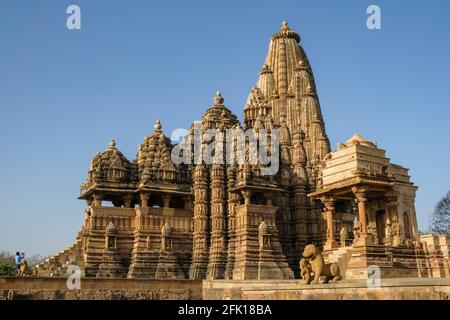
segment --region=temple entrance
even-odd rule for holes
[[[376,212],[376,225],[378,241],[379,244],[383,244],[386,237],[386,231],[385,233],[386,223],[386,211],[384,210],[380,210]]]

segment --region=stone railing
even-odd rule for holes
[[[135,216],[136,212],[135,213],[135,208],[131,208],[113,207],[100,207],[96,206],[98,207],[92,207],[91,210],[92,216],[126,216],[128,217]]]

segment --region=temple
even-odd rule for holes
[[[221,147],[212,152],[213,157],[242,154],[244,160],[230,163],[218,161],[210,163],[190,152],[173,152],[182,143],[176,144],[164,134],[162,124],[157,120],[152,131],[138,148],[136,158],[130,162],[119,150],[113,139],[104,152],[96,154],[90,163],[87,181],[81,185],[81,199],[87,202],[84,223],[73,245],[36,267],[36,274],[50,276],[64,275],[69,264],[75,264],[82,268],[85,277],[109,277],[163,279],[294,279],[300,277],[299,262],[305,245],[314,244],[321,248],[327,261],[338,263],[345,280],[367,278],[368,265],[378,265],[383,277],[449,277],[449,237],[419,236],[414,203],[417,188],[411,181],[406,168],[392,163],[383,150],[357,133],[332,152],[326,130],[311,65],[301,45],[300,35],[283,22],[281,29],[272,36],[266,59],[244,107],[243,124],[224,104],[224,99],[219,91],[199,123],[194,121],[184,143],[195,149],[195,131],[216,130],[215,137],[200,140],[200,150],[205,151],[213,144]],[[227,149],[228,130],[251,130],[256,136],[278,132],[277,143],[269,142],[269,146],[278,145],[277,159],[269,164],[254,160],[248,140],[240,149],[234,141]],[[264,174],[264,169],[276,162],[278,166],[275,174]],[[174,161],[174,154],[184,157],[184,161]]]

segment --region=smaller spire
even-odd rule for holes
[[[259,226],[259,232],[262,234],[268,234],[268,227],[264,220],[263,220]]]
[[[221,94],[220,90],[217,90],[216,95],[214,98],[214,105],[223,105],[224,99]]]
[[[112,222],[110,222],[107,227],[106,229],[106,233],[108,234],[112,234],[117,233],[117,229],[114,223]]]
[[[303,94],[313,96],[314,94],[314,92],[311,86],[311,84],[309,81],[305,90],[305,93]]]
[[[264,64],[260,72],[260,74],[271,73],[272,73],[272,71],[268,65],[269,64],[265,63]]]
[[[159,119],[158,118],[155,122],[154,127],[155,130],[160,131],[161,131],[162,127],[162,126]]]
[[[299,61],[296,67],[295,66],[295,71],[304,70],[309,71],[304,61],[303,60],[299,60]]]
[[[171,228],[167,221],[162,228],[161,233],[162,231],[162,236],[170,236],[171,234]]]
[[[289,29],[287,20],[283,20],[281,30],[285,30]]]
[[[280,123],[281,127],[285,127],[287,126],[286,121],[286,115],[285,113],[281,113],[280,116]]]

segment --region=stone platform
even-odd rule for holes
[[[396,279],[382,279],[380,288],[368,288],[366,280],[355,280],[343,281],[337,284],[307,285],[301,285],[299,280],[211,280],[161,280],[139,279],[81,278],[81,290],[69,290],[66,284],[67,278],[61,277],[0,277],[0,300],[92,300],[258,300],[448,300],[450,293],[450,278]]]
[[[305,285],[301,285],[299,280],[265,281],[203,281],[203,300],[215,299],[234,300],[448,300],[450,293],[450,278],[440,279],[397,278],[381,280],[381,286],[378,288],[367,288],[367,280],[353,280],[343,281],[337,284]]]
[[[88,278],[81,278],[81,288],[78,290],[69,290],[67,287],[67,278],[63,277],[0,277],[0,299],[39,300],[200,300],[202,297],[202,280],[169,280],[135,279]]]

